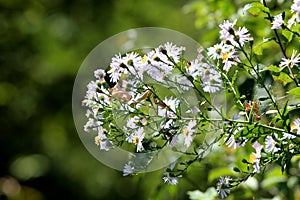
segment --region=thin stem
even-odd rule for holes
[[[276,41],[280,47],[281,50],[283,54],[284,58],[288,58],[286,54],[286,50],[283,45],[280,38],[277,30],[275,29],[273,29],[274,33],[275,33]],[[289,70],[291,76],[297,87],[299,86],[298,82],[294,75],[290,66],[287,66]],[[268,12],[264,12],[267,14],[268,18],[268,19],[272,24],[273,20],[273,19],[270,13]],[[265,0],[263,0],[263,3],[265,7],[268,7]],[[290,29],[287,30],[291,31]],[[299,36],[299,34],[296,35]]]
[[[241,101],[239,101],[241,100],[236,98],[238,96],[237,93],[237,92],[233,86],[231,82],[228,78],[227,75],[222,72],[223,77],[225,78],[231,88],[231,89],[239,105],[239,106],[243,107],[243,105]]]
[[[263,80],[258,71],[257,71],[252,63],[252,62],[248,55],[243,48],[239,42],[238,42],[240,49],[248,61],[251,67],[254,71],[257,76],[257,79],[255,80],[258,80],[265,90],[266,91],[274,106],[278,112],[281,118],[282,120],[283,118],[283,117],[281,113],[277,104],[273,98],[269,90],[264,83]],[[254,78],[255,78],[251,73],[249,74]]]

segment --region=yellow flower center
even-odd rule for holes
[[[257,158],[256,154],[254,153],[253,152],[250,156],[250,158],[249,162],[253,164]]]
[[[226,53],[222,55],[222,60],[226,60],[228,58],[229,54],[227,53]]]
[[[183,133],[185,136],[188,136],[189,132],[187,128],[184,128]]]
[[[142,59],[142,63],[145,63],[147,59],[147,56],[145,54],[144,57]]]
[[[133,139],[133,143],[136,144],[140,143],[139,142],[139,139],[136,135]]]
[[[100,136],[96,136],[95,139],[95,144],[99,146],[100,144]]]

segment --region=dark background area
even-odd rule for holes
[[[85,0],[66,1],[58,0],[0,0],[0,7],[0,171],[0,199],[28,199],[33,200],[48,199],[142,199],[156,188],[150,190],[138,185],[143,181],[143,185],[153,184],[152,178],[148,183],[140,177],[122,177],[122,173],[104,166],[89,154],[79,139],[73,122],[71,105],[73,85],[77,71],[85,57],[94,47],[107,38],[122,31],[138,27],[157,26],[177,30],[197,39],[198,34],[194,26],[193,15],[184,14],[182,8],[186,1],[182,0],[178,1],[169,0],[163,1],[155,0],[137,1],[139,0],[113,1],[103,0],[99,1]],[[160,184],[162,178],[158,176],[155,181]]]

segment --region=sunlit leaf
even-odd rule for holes
[[[273,41],[273,38],[266,38],[264,39],[263,40],[263,41],[257,44],[253,47],[253,53],[257,55],[262,55],[263,53],[263,51],[266,47],[267,49],[267,43],[270,43],[268,42]]]
[[[296,87],[298,88],[294,88],[288,91],[288,93],[293,95],[297,97],[300,97],[300,87]]]
[[[230,168],[226,167],[222,167],[220,168],[216,168],[215,170],[211,171],[210,172],[208,177],[208,181],[211,182],[216,179],[219,179],[220,176],[232,176],[234,173]]]
[[[279,183],[287,181],[286,180],[286,176],[283,175],[281,171],[280,167],[275,167],[275,168],[268,170],[266,173],[265,179],[261,182],[261,184],[263,188],[266,188],[275,187],[273,186]]]
[[[282,83],[284,86],[289,83],[293,82],[293,79],[287,74],[283,72],[280,72],[279,76],[277,76],[273,75],[273,79],[278,82]]]
[[[246,10],[252,15],[256,16],[260,14],[262,12],[270,12],[269,8],[265,7],[264,5],[259,2],[254,2],[250,4],[247,4],[244,8],[244,10]]]
[[[282,33],[282,34],[287,40],[289,43],[293,38],[294,33],[293,35],[293,33],[287,30],[283,30]]]
[[[202,192],[198,190],[193,191],[189,191],[187,192],[189,196],[190,200],[214,200],[217,196],[217,192],[215,188],[211,187],[209,188],[204,192]]]
[[[271,65],[263,70],[266,70],[264,71],[268,70],[274,72],[280,72],[280,68],[279,67],[274,65]]]

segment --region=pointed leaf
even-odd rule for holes
[[[250,4],[247,4],[244,8],[244,10],[246,10],[251,14],[254,16],[256,16],[260,14],[262,12],[270,12],[269,8],[265,7],[262,3],[258,2],[254,2]]]
[[[300,87],[296,87],[298,88],[294,88],[288,91],[288,93],[293,95],[297,97],[300,97]]]
[[[282,33],[282,34],[287,40],[289,43],[293,38],[294,33],[293,35],[293,33],[287,30],[283,30]]]
[[[273,78],[274,80],[279,82],[283,84],[283,86],[284,86],[289,83],[293,82],[293,79],[287,74],[283,72],[282,72],[278,75],[280,76],[277,76],[273,75]]]

